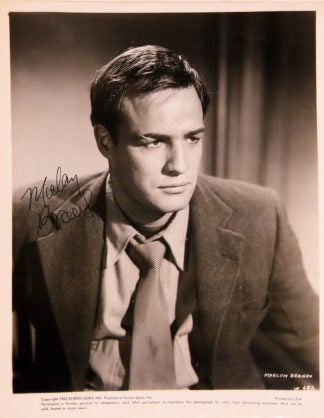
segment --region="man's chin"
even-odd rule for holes
[[[189,204],[191,197],[185,196],[181,196],[173,195],[165,198],[163,200],[158,206],[157,204],[160,213],[163,214],[175,212],[179,211],[183,209]]]

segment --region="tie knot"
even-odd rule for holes
[[[165,245],[160,241],[153,241],[148,243],[141,243],[135,244],[137,245],[132,244],[129,251],[129,255],[137,266],[141,269],[159,269],[166,250]]]

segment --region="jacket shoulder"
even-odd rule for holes
[[[62,174],[60,179],[47,179],[46,177],[42,180],[27,184],[16,188],[13,192],[13,210],[27,209],[36,209],[44,205],[44,198],[47,204],[54,207],[69,199],[73,193],[87,184],[91,184],[97,180],[103,178],[108,173],[102,172],[94,174],[80,177],[76,176],[67,176],[66,174]]]
[[[69,177],[65,174],[61,174],[60,179],[49,180],[45,177],[43,180],[17,188],[13,191],[12,210],[13,238],[13,251],[14,259],[16,258],[23,244],[31,242],[39,238],[37,234],[39,221],[39,217],[46,206],[47,213],[51,213],[62,205],[66,203],[81,190],[86,188],[92,191],[96,194],[98,189],[101,188],[105,180],[107,173],[104,172],[80,177],[75,176]]]
[[[242,181],[209,176],[207,175],[201,175],[199,177],[197,186],[201,193],[207,196],[211,199],[215,197],[219,198],[234,211],[249,211],[255,209],[262,209],[271,208],[272,212],[277,207],[279,200],[277,193],[273,190],[262,186]]]

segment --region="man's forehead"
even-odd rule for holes
[[[121,115],[131,120],[136,119],[144,119],[149,116],[152,117],[158,112],[160,118],[161,117],[165,116],[174,111],[179,110],[179,107],[185,111],[191,110],[191,112],[202,112],[202,108],[200,100],[194,86],[190,86],[185,88],[170,88],[136,95],[132,95],[124,97],[121,103]]]

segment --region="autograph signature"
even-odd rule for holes
[[[58,167],[56,173],[56,179],[55,184],[46,185],[47,175],[44,179],[42,185],[39,189],[35,186],[27,188],[23,195],[21,196],[21,200],[27,196],[29,199],[28,209],[31,210],[33,203],[41,201],[43,205],[40,212],[37,212],[38,218],[38,223],[37,232],[39,236],[45,236],[52,232],[54,226],[60,226],[61,222],[65,224],[83,215],[89,218],[93,216],[90,208],[92,201],[92,192],[88,189],[80,190],[79,181],[77,175],[70,177],[65,173],[62,174],[61,167]],[[75,183],[79,195],[82,200],[79,206],[75,206],[68,210],[61,209],[55,213],[51,211],[47,202],[64,190],[70,183]]]

